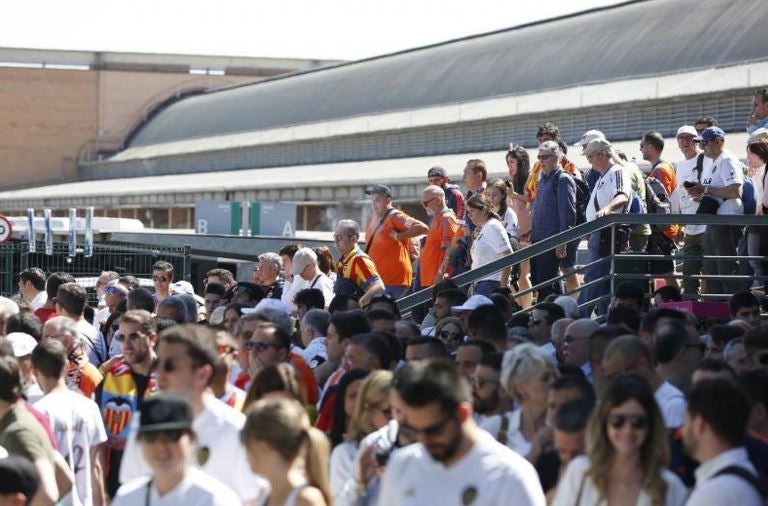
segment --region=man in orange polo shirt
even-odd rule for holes
[[[445,194],[439,186],[432,185],[425,188],[422,193],[422,204],[432,218],[426,238],[420,256],[420,286],[423,288],[431,286],[442,279],[442,273],[446,271],[448,267],[449,259],[446,254],[460,228],[455,214],[446,204]]]
[[[364,192],[370,196],[374,214],[366,233],[366,252],[376,265],[380,277],[386,288],[385,293],[395,298],[399,297],[411,286],[413,274],[410,253],[412,246],[409,241],[414,238],[428,233],[428,227],[420,221],[393,207],[392,202],[393,195],[391,189],[384,185],[374,185]]]

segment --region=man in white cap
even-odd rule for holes
[[[712,165],[712,160],[706,157],[704,153],[699,151],[694,138],[698,135],[694,126],[690,125],[682,125],[677,132],[677,144],[684,158],[676,163],[677,183],[676,198],[671,199],[672,211],[681,214],[696,214],[699,204],[699,199],[695,199],[688,193],[686,186],[694,183],[698,183],[709,177]],[[702,270],[702,258],[688,258],[692,257],[700,257],[703,253],[703,239],[706,225],[686,225],[684,229],[685,239],[683,250],[684,255],[683,270],[685,277],[683,281],[683,290],[686,295],[699,295],[700,283],[699,278],[692,278],[691,275],[700,275]]]
[[[465,327],[468,328],[468,318],[472,311],[483,305],[494,305],[491,299],[483,295],[473,295],[466,300],[461,306],[452,306],[451,311],[459,315]]]
[[[325,303],[326,310],[333,297],[333,281],[324,273],[319,269],[317,261],[317,254],[310,248],[302,247],[293,255],[292,272],[293,276],[298,276],[305,281],[304,288],[314,288],[322,291]]]
[[[606,136],[599,130],[593,129],[585,132],[577,143],[572,146],[581,149],[581,153],[583,156],[587,145],[593,140],[598,139],[606,140]],[[592,169],[590,169],[585,176],[585,180],[592,191],[596,183],[600,176],[598,172]]]
[[[6,340],[11,344],[15,356],[18,362],[20,371],[22,391],[28,402],[33,403],[40,399],[44,394],[35,377],[31,357],[33,351],[37,345],[37,341],[29,334],[21,332],[12,332],[6,336]]]

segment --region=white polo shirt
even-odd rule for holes
[[[665,425],[668,429],[676,429],[682,426],[684,422],[684,417],[687,405],[684,394],[677,388],[665,380],[654,393],[654,398],[662,414]]]
[[[606,171],[606,173],[598,179],[592,192],[590,198],[586,211],[586,217],[587,221],[591,221],[595,219],[597,210],[601,209],[613,200],[616,195],[623,194],[630,198],[632,190],[630,176],[626,173],[621,165],[615,164]],[[597,202],[597,209],[594,203]]]
[[[536,472],[531,464],[518,454],[494,440],[489,434],[479,430],[478,440],[466,455],[448,467],[434,460],[421,443],[415,443],[394,452],[386,468],[381,487],[379,506],[390,506],[453,505],[470,504],[474,506],[513,505],[522,506],[543,506],[547,503]]]
[[[719,471],[730,466],[739,466],[751,473],[757,475],[744,447],[737,447],[722,453],[710,460],[702,463],[695,471],[696,485],[689,498],[687,506],[733,505],[746,506],[759,506],[764,504],[755,489],[742,478],[732,474],[716,476]]]
[[[703,158],[701,180],[696,169],[698,154],[692,158],[682,160],[676,163],[677,186],[676,191],[677,195],[677,199],[670,199],[673,204],[677,203],[680,208],[673,210],[682,214],[696,214],[699,205],[698,201],[693,200],[684,186],[685,181],[694,182],[702,182],[711,177],[711,170],[713,161],[705,156]],[[706,229],[706,225],[685,225],[685,230],[687,235],[698,235],[703,233]]]
[[[150,504],[154,506],[229,506],[242,504],[240,499],[230,488],[198,469],[189,467],[186,475],[176,487],[161,496],[158,491],[156,485],[150,483],[148,476],[140,477],[120,487],[115,498],[112,502],[112,506],[128,506]]]
[[[743,186],[744,182],[744,175],[742,165],[736,157],[728,151],[724,150],[721,154],[714,162],[709,176],[703,183],[709,184],[711,188],[723,188],[737,183]],[[743,203],[741,199],[728,199],[726,200],[718,198],[721,203],[717,213],[719,215],[743,215]]]
[[[204,399],[205,410],[193,420],[193,429],[197,437],[195,460],[201,470],[220,481],[235,491],[243,502],[256,500],[257,505],[269,495],[269,485],[265,480],[251,471],[244,448],[239,439],[240,431],[245,421],[245,416],[207,393]],[[120,472],[120,482],[125,483],[151,473],[151,469],[144,459],[136,439],[139,417],[135,415],[123,455]]]

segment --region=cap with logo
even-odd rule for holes
[[[156,431],[177,430],[191,430],[193,418],[191,406],[187,400],[182,397],[175,394],[165,393],[164,392],[144,400],[140,414],[139,433],[143,433]]]
[[[377,194],[389,198],[393,198],[393,194],[391,190],[388,186],[379,184],[374,185],[370,186],[365,190],[365,195],[372,195]]]
[[[695,141],[709,141],[718,138],[725,139],[726,136],[724,131],[721,128],[713,126],[714,127],[709,127],[702,131],[702,133],[694,138]]]

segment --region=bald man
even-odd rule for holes
[[[677,388],[662,378],[653,367],[651,352],[649,346],[637,336],[625,335],[612,340],[605,351],[602,364],[603,372],[606,382],[617,375],[629,373],[634,373],[646,378],[654,392],[654,398],[662,413],[665,425],[670,430],[679,428],[683,425],[686,403],[684,394]]]
[[[420,275],[419,279],[421,288],[432,286],[443,278],[443,274],[447,274],[449,259],[446,253],[460,229],[455,213],[446,204],[445,193],[441,187],[434,185],[429,185],[422,191],[422,204],[430,218],[429,228],[420,257]]]
[[[563,356],[566,364],[580,367],[584,373],[585,377],[592,383],[592,372],[588,357],[589,348],[588,347],[589,339],[599,326],[596,322],[590,319],[579,319],[574,321],[566,328],[562,351]]]

